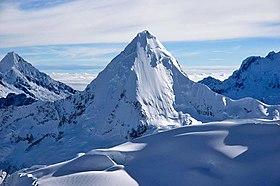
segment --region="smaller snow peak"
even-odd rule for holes
[[[272,56],[276,54],[274,51],[270,51],[272,52],[269,52],[267,56]]]
[[[12,51],[12,52],[7,53],[7,55],[1,60],[0,65],[0,72],[4,73],[10,70],[11,69],[13,68],[11,67],[17,66],[18,62],[22,59],[18,54]]]
[[[242,63],[240,69],[244,71],[248,71],[247,70],[251,65],[253,63],[256,61],[257,61],[262,57],[258,56],[253,56],[246,58]]]
[[[17,61],[16,62],[21,58],[16,52],[12,51],[13,52],[9,52],[7,55],[13,59],[15,60],[13,61]]]
[[[273,51],[271,51],[271,53],[270,51],[266,57],[254,56],[252,56],[247,58],[243,61],[240,69],[245,71],[253,64],[258,61],[265,59],[267,59],[275,61],[279,61],[280,59],[280,52],[276,53]]]
[[[278,58],[280,58],[280,50],[278,53],[277,53],[273,51],[269,52],[267,56],[265,57],[270,59],[273,60],[277,58],[278,55],[279,57]]]
[[[8,52],[6,56],[3,58],[5,58],[9,59],[5,61],[12,63],[13,62],[15,62],[13,63],[18,62],[19,56],[18,54],[13,51],[12,52]]]

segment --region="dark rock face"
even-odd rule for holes
[[[10,93],[5,97],[7,98],[0,98],[0,108],[6,108],[10,106],[20,106],[27,105],[31,104],[36,101],[35,99],[28,97],[24,94],[18,94]]]
[[[207,77],[200,81],[197,82],[203,84],[207,85],[210,89],[211,89],[216,92],[220,94],[222,94],[221,90],[218,89],[218,88],[222,83],[223,82],[210,76],[208,77]]]

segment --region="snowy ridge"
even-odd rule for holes
[[[3,185],[7,185],[11,186],[16,185],[38,185],[42,186],[51,185],[69,186],[80,185],[101,185],[103,186],[116,185],[128,186],[139,185],[227,185],[231,186],[238,185],[251,185],[260,186],[267,185],[274,186],[279,185],[280,180],[279,176],[280,166],[279,158],[280,154],[280,129],[279,122],[267,122],[259,120],[232,120],[227,121],[203,124],[184,127],[140,138],[112,148],[102,149],[94,149],[86,153],[79,153],[76,157],[66,161],[51,165],[45,166],[36,166],[18,171],[7,178]]]
[[[54,80],[44,73],[41,72],[35,68],[29,63],[24,60],[24,59],[14,52],[10,52],[1,60],[0,65],[0,97],[6,97],[10,93],[14,93],[18,94],[23,93],[30,97],[34,99],[46,101],[53,101],[64,98],[77,92],[70,87],[60,82]]]
[[[251,97],[259,100],[265,103],[275,105],[280,103],[280,73],[279,75],[280,67],[280,53],[271,52],[265,57],[260,57],[255,56],[249,57],[242,62],[240,69],[236,71],[227,79],[222,82],[213,78],[209,77],[202,80],[198,83],[202,83],[206,85],[214,91],[229,97],[233,99],[238,99],[246,97]]]
[[[38,101],[31,105],[0,110],[0,145],[4,148],[0,153],[0,165],[11,172],[23,167],[39,164],[48,164],[69,159],[79,152],[85,152],[93,148],[108,147],[143,135],[177,127],[208,121],[242,118],[254,118],[279,119],[280,106],[272,106],[264,104],[252,98],[248,98],[235,101],[211,91],[207,86],[191,81],[181,69],[177,61],[163,46],[158,39],[147,31],[143,31],[137,35],[127,47],[118,55],[110,63],[88,86],[85,91],[55,102],[46,102]]]

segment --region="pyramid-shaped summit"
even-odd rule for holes
[[[33,76],[39,74],[44,74],[38,70],[29,63],[26,61],[19,55],[15,52],[13,51],[8,53],[7,53],[5,57],[1,60],[0,65],[0,72],[3,74],[12,73],[9,71],[13,71],[18,74],[14,74],[17,75],[21,74],[26,76],[27,75]]]
[[[18,54],[17,54],[14,52],[10,52],[1,60],[0,65],[0,72],[3,73],[4,73],[12,69],[12,67],[14,67],[18,66],[19,60],[21,60],[21,59]]]
[[[125,128],[124,131],[128,133],[132,129],[136,130],[140,126],[159,126],[163,127],[174,126],[179,126],[183,124],[189,124],[196,120],[192,118],[187,114],[176,112],[175,105],[174,78],[189,80],[184,74],[176,60],[163,46],[157,38],[147,31],[143,31],[138,34],[118,56],[113,59],[110,63],[86,89],[87,93],[94,95],[95,101],[91,109],[86,110],[86,115],[93,115],[95,123],[102,123],[101,128],[109,128],[110,131],[117,130],[121,127]]]
[[[124,51],[127,55],[136,51],[137,51],[137,47],[141,47],[147,50],[149,49],[153,49],[158,48],[164,50],[165,50],[164,46],[161,43],[157,38],[148,31],[146,30],[143,31],[137,34],[135,38],[128,44]]]
[[[190,124],[197,121],[206,121],[221,120],[231,118],[249,118],[257,116],[264,117],[268,116],[263,110],[266,106],[255,100],[249,99],[238,101],[233,101],[212,91],[207,87],[201,84],[190,81],[174,57],[169,53],[157,38],[147,31],[143,31],[138,34],[119,55],[114,58],[110,63],[87,88],[84,93],[94,95],[94,102],[85,110],[86,116],[91,115],[96,123],[100,124],[99,130],[109,134],[114,130],[129,131],[139,129],[141,134],[143,127],[138,126],[145,126],[158,128],[159,127],[168,128]],[[254,110],[254,112],[246,112],[246,110]],[[273,113],[269,117],[273,118]]]

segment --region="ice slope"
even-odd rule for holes
[[[279,120],[274,122],[261,120],[229,120],[227,121],[217,122],[183,127],[140,138],[112,148],[104,149],[95,149],[85,153],[81,153],[73,159],[56,164],[45,166],[34,166],[30,168],[21,170],[8,177],[3,185],[7,185],[11,186],[16,185],[20,186],[37,185],[43,186],[54,185],[64,186],[79,185],[100,185],[104,186],[121,185],[123,186],[128,185],[177,185],[224,185],[233,186],[237,185],[244,186],[250,185],[259,186],[267,185],[274,186],[279,185],[280,181],[279,173],[280,171],[280,163],[279,159],[280,153],[280,131]]]
[[[256,118],[279,119],[280,106],[270,106],[250,98],[235,101],[211,91],[207,86],[191,81],[182,70],[176,60],[163,46],[157,38],[147,31],[139,33],[125,49],[117,56],[111,62],[85,90],[70,97],[53,102],[44,102],[38,101],[29,106],[13,107],[0,110],[0,145],[2,149],[0,153],[0,166],[9,172],[36,164],[49,164],[68,159],[80,151],[86,152],[92,148],[108,147],[143,135],[186,125],[198,123],[197,121],[213,121],[237,118]]]
[[[236,71],[227,79],[223,81],[220,81],[210,77],[204,79],[199,82],[205,84],[214,91],[229,97],[233,99],[238,99],[246,97],[251,97],[259,100],[265,103],[273,105],[280,104],[280,53],[271,52],[265,57],[257,57],[255,56],[249,57],[243,61],[241,67]]]
[[[10,52],[1,60],[0,65],[0,97],[6,97],[10,93],[14,93],[18,94],[23,93],[30,97],[38,100],[49,101],[53,101],[64,98],[77,92],[70,87],[60,82],[54,80],[44,73],[41,72],[34,67],[29,63],[24,60],[24,59],[14,52]]]

